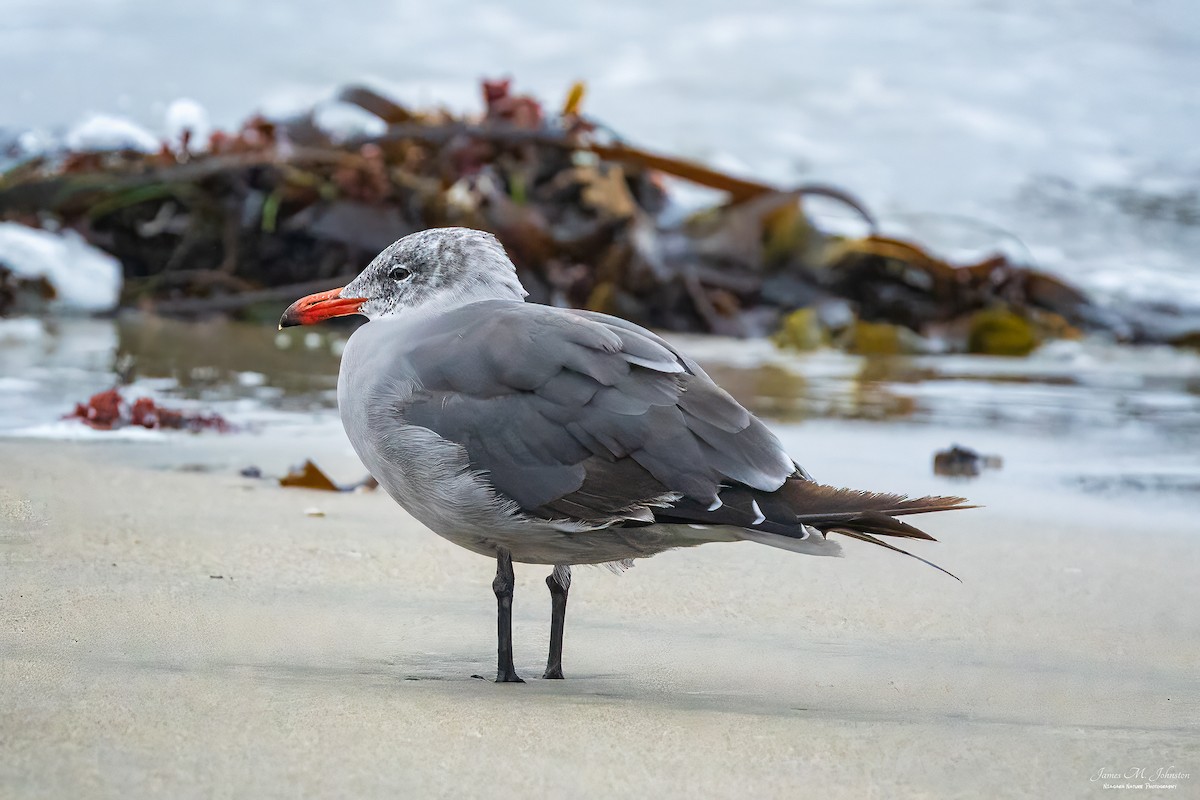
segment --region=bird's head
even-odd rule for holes
[[[342,288],[303,297],[289,306],[280,320],[280,327],[314,324],[333,317],[362,314],[371,319],[399,316],[416,310],[443,310],[486,299],[522,300],[527,295],[516,274],[515,268],[499,241],[491,233],[465,228],[437,228],[412,234],[397,241],[383,251],[352,281]]]

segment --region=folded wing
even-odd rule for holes
[[[531,514],[585,520],[653,521],[652,509],[685,497],[707,506],[716,503],[721,486],[742,485],[769,492],[779,488],[799,470],[770,431],[694,365],[649,332],[602,315],[580,314],[542,306],[480,303],[440,319],[406,354],[418,387],[401,412],[407,421],[430,429],[465,448],[473,468],[486,471],[493,486]]]

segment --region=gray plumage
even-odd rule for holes
[[[893,516],[962,507],[960,498],[905,498],[820,487],[788,455],[774,435],[685,356],[648,330],[606,315],[527,304],[511,263],[493,236],[463,229],[440,229],[404,238],[385,251],[340,296],[367,298],[361,310],[373,319],[354,333],[344,352],[338,388],[339,406],[347,434],[363,462],[393,498],[433,531],[487,556],[507,550],[515,561],[556,565],[617,562],[704,542],[750,540],[812,555],[838,555],[841,549],[825,535],[839,530],[883,546],[875,535],[931,538]]]

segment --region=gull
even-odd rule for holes
[[[747,541],[817,557],[841,555],[835,533],[911,555],[878,537],[933,539],[897,516],[970,507],[960,497],[908,497],[822,486],[790,457],[774,433],[714,382],[695,361],[655,334],[624,319],[589,311],[528,303],[514,265],[494,235],[466,228],[439,228],[411,234],[390,245],[345,287],[300,298],[284,312],[279,327],[314,324],[335,317],[361,313],[369,320],[354,332],[343,351],[337,388],[339,413],[349,441],[372,476],[415,520],[459,546],[496,560],[497,682],[522,682],[513,666],[511,624],[515,562],[553,566],[546,580],[552,599],[551,643],[544,678],[562,679],[562,642],[572,565],[606,564],[618,569],[663,551],[713,542]]]

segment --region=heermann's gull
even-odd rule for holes
[[[504,249],[492,235],[462,227],[413,233],[389,246],[348,286],[297,300],[282,316],[280,327],[309,324],[337,316],[363,313],[370,321],[353,334],[343,353],[338,385],[339,410],[347,435],[365,466],[395,500],[428,528],[459,545],[498,561],[494,589],[498,604],[498,682],[517,682],[511,647],[512,562],[555,565],[547,581],[552,597],[552,634],[545,678],[561,678],[561,645],[572,564],[624,563],[677,547],[744,540],[811,555],[839,555],[841,546],[826,537],[831,531],[911,555],[876,537],[933,538],[895,516],[965,507],[961,498],[869,493],[820,485],[789,457],[773,433],[712,381],[696,363],[654,334],[627,321],[597,313],[531,304]]]

